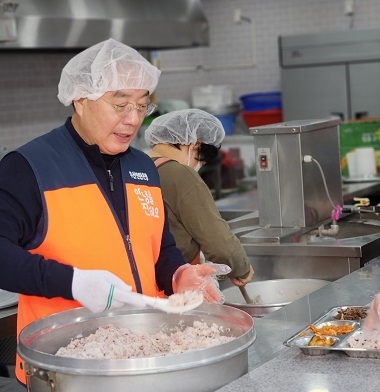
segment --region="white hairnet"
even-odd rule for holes
[[[176,144],[187,145],[194,144],[199,140],[204,143],[219,147],[225,135],[223,126],[219,119],[209,113],[199,109],[185,109],[183,110],[173,111],[155,118],[145,132],[145,141],[151,148],[157,144]]]
[[[90,100],[97,100],[105,93],[109,91],[115,91],[125,89],[137,89],[148,90],[150,95],[155,90],[161,72],[134,49],[113,39],[109,39],[88,48],[72,58],[62,70],[61,77],[58,87],[58,99],[66,106],[70,105],[73,101],[82,98],[86,98]]]

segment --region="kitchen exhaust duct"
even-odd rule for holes
[[[14,17],[16,24],[16,30],[10,39],[0,39],[0,49],[82,49],[107,39],[113,38],[139,50],[156,50],[202,46],[209,46],[209,28],[208,21],[203,11],[200,0],[53,0],[17,0],[14,4],[18,4]],[[5,29],[5,19],[0,17],[0,31]]]

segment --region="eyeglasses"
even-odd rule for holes
[[[129,102],[118,105],[117,104],[113,104],[109,102],[103,98],[101,98],[101,99],[109,104],[115,109],[116,113],[120,118],[124,118],[128,116],[132,113],[134,109],[136,109],[138,114],[142,116],[146,117],[153,113],[153,112],[157,107],[157,105],[153,103],[144,104],[140,105],[140,104],[135,105]]]

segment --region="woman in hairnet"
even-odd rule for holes
[[[94,312],[100,312],[127,304],[143,308],[146,302],[135,292],[153,296],[162,296],[187,290],[200,290],[208,302],[222,302],[222,295],[215,283],[219,266],[189,266],[181,255],[169,230],[157,169],[148,156],[130,146],[144,119],[155,108],[148,98],[156,88],[160,72],[135,50],[110,38],[85,50],[71,59],[63,69],[58,89],[58,98],[65,106],[74,105],[74,113],[63,125],[37,138],[6,155],[0,163],[0,288],[19,294],[17,329],[18,333],[28,324],[53,313],[83,306]],[[26,381],[18,358],[15,375],[24,385]]]
[[[188,263],[197,264],[200,260],[201,251],[207,261],[229,265],[232,270],[228,276],[236,286],[243,286],[253,278],[253,269],[249,262],[245,251],[239,240],[231,231],[226,221],[221,216],[215,205],[211,192],[197,172],[201,166],[216,157],[225,135],[223,127],[219,119],[204,111],[197,109],[186,109],[171,112],[155,118],[145,132],[146,143],[153,149],[148,153],[154,161],[158,168],[164,200],[168,210],[170,229],[174,236],[178,247]]]

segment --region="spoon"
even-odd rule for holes
[[[243,287],[239,287],[240,291],[243,296],[245,301],[246,301],[247,304],[253,304],[254,302],[250,297],[245,287],[246,286],[241,286]]]
[[[182,293],[177,293],[172,295],[167,298],[153,297],[139,294],[148,306],[149,306],[167,313],[172,313],[181,314],[192,310],[196,308],[202,304],[203,300],[203,294],[193,291],[186,291]]]

